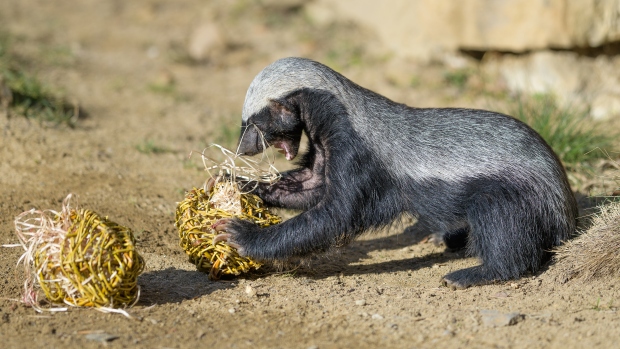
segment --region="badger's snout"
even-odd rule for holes
[[[248,126],[244,125],[241,130],[241,134],[237,151],[238,155],[244,155],[251,156],[257,154],[263,150],[263,140],[259,133],[258,127],[252,125]]]

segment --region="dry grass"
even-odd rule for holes
[[[576,191],[590,196],[597,197],[620,196],[620,162],[617,160],[620,159],[618,152],[608,152],[601,149],[596,149],[592,151],[600,153],[605,157],[600,159],[593,161],[588,164],[581,164],[575,166],[567,172],[571,185],[572,189]]]
[[[577,278],[587,281],[595,278],[620,277],[620,232],[620,202],[612,202],[601,207],[600,213],[593,218],[592,225],[589,229],[577,238],[556,249],[556,259],[563,270],[564,275],[567,280]]]

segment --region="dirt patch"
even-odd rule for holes
[[[365,236],[345,248],[284,273],[266,267],[262,273],[214,283],[192,266],[178,245],[178,236],[174,226],[174,209],[186,189],[203,184],[205,176],[197,159],[187,159],[190,150],[200,150],[211,141],[230,146],[236,141],[240,112],[247,86],[258,71],[279,56],[301,55],[327,62],[361,84],[410,105],[489,107],[489,92],[480,94],[480,81],[472,79],[468,85],[446,84],[441,66],[421,67],[406,61],[394,62],[373,50],[372,36],[349,23],[313,24],[294,1],[265,7],[242,1],[226,5],[196,1],[81,1],[4,1],[0,6],[0,21],[12,39],[11,48],[27,67],[49,84],[76,98],[87,114],[74,128],[45,126],[22,118],[0,119],[3,127],[0,143],[0,244],[16,243],[12,218],[33,207],[57,209],[69,191],[79,195],[80,204],[133,228],[148,267],[138,281],[142,288],[141,302],[129,311],[136,319],[84,309],[39,314],[13,300],[20,296],[23,276],[15,265],[22,251],[18,248],[1,248],[0,261],[0,336],[4,347],[33,347],[94,348],[106,343],[110,347],[183,348],[203,346],[218,347],[329,348],[355,347],[424,348],[492,347],[521,348],[614,348],[620,339],[619,286],[617,279],[590,282],[584,285],[576,281],[563,282],[560,271],[552,264],[541,273],[510,282],[453,292],[439,285],[445,273],[476,264],[475,260],[423,241],[425,234],[406,220],[379,234]],[[205,22],[216,22],[223,39],[213,46],[214,54],[194,58],[186,51],[193,32]],[[500,327],[490,327],[485,310],[520,314]]]

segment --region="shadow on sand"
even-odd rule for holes
[[[297,276],[306,277],[314,279],[322,279],[337,275],[354,275],[390,273],[402,271],[413,271],[440,263],[444,263],[452,260],[466,257],[465,251],[450,252],[446,251],[438,252],[430,252],[424,255],[401,259],[393,259],[378,263],[370,264],[357,264],[361,261],[372,258],[370,254],[376,251],[385,251],[386,254],[425,242],[431,233],[416,224],[405,228],[402,233],[388,236],[382,236],[369,240],[357,240],[344,247],[323,255],[315,256],[303,261],[297,268],[288,265],[282,268],[268,267],[263,269],[263,273],[271,273],[283,269],[284,271],[293,269],[292,273]],[[261,277],[257,273],[253,276]],[[432,249],[437,250],[433,245]]]
[[[365,259],[369,259],[372,252],[381,250],[386,252],[398,250],[421,243],[432,234],[420,224],[415,224],[405,228],[401,234],[380,237],[370,240],[360,240],[354,241],[347,246],[322,256],[313,257],[294,271],[295,275],[317,279],[321,279],[337,275],[354,275],[390,273],[404,271],[413,271],[437,264],[441,264],[454,260],[468,257],[464,250],[454,252],[446,251],[437,252],[434,247],[435,252],[404,259],[394,259],[372,264],[357,264]],[[579,220],[578,231],[585,231],[591,224],[590,217],[600,211],[600,205],[609,199],[587,196],[581,193],[575,193],[579,208]],[[551,258],[541,269],[539,273],[543,272],[554,262]],[[272,272],[277,269],[272,267],[264,269]]]
[[[146,272],[141,275],[138,281],[141,288],[141,296],[138,304],[147,306],[153,304],[177,303],[185,300],[197,298],[211,293],[217,290],[232,288],[231,282],[216,282],[209,280],[207,274],[197,271],[190,271],[171,268]]]

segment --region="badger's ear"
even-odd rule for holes
[[[272,115],[273,115],[279,118],[283,121],[289,121],[296,116],[291,106],[289,106],[285,105],[285,103],[275,100],[271,100],[271,107]]]

